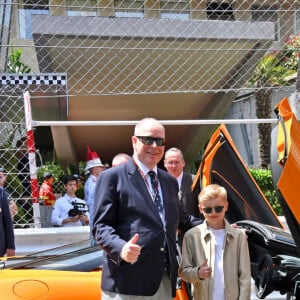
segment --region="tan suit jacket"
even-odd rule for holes
[[[183,280],[193,283],[194,287],[194,300],[211,300],[212,298],[214,271],[215,249],[215,241],[207,226],[206,222],[191,229],[184,235],[182,259],[179,269],[179,274]],[[248,244],[246,236],[240,229],[234,228],[225,220],[225,235],[223,249],[224,278],[225,290],[225,300],[248,300],[251,296],[251,271]],[[207,257],[208,265],[212,267],[212,277],[201,281],[198,276],[198,269]]]

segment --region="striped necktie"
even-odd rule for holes
[[[163,203],[160,196],[158,189],[158,180],[155,172],[153,171],[149,171],[148,173],[150,177],[151,181],[152,191],[153,198],[155,206],[162,220],[163,222],[164,220],[164,208]]]

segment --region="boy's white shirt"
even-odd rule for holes
[[[223,248],[224,244],[225,230],[224,228],[220,229],[214,229],[210,227],[208,227],[215,240],[215,252],[214,273],[213,291],[213,295],[212,299],[215,300],[223,300],[225,299],[225,295],[224,291],[225,289],[224,282],[223,261]]]

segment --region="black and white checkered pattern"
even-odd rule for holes
[[[66,85],[67,81],[67,77],[66,74],[58,74],[52,73],[54,74],[1,74],[1,79],[0,84],[3,85]]]

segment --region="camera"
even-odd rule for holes
[[[89,210],[87,209],[85,204],[83,203],[79,203],[75,201],[71,202],[71,203],[73,206],[73,208],[69,210],[68,214],[70,218],[71,217],[74,217],[78,215],[82,215]]]

